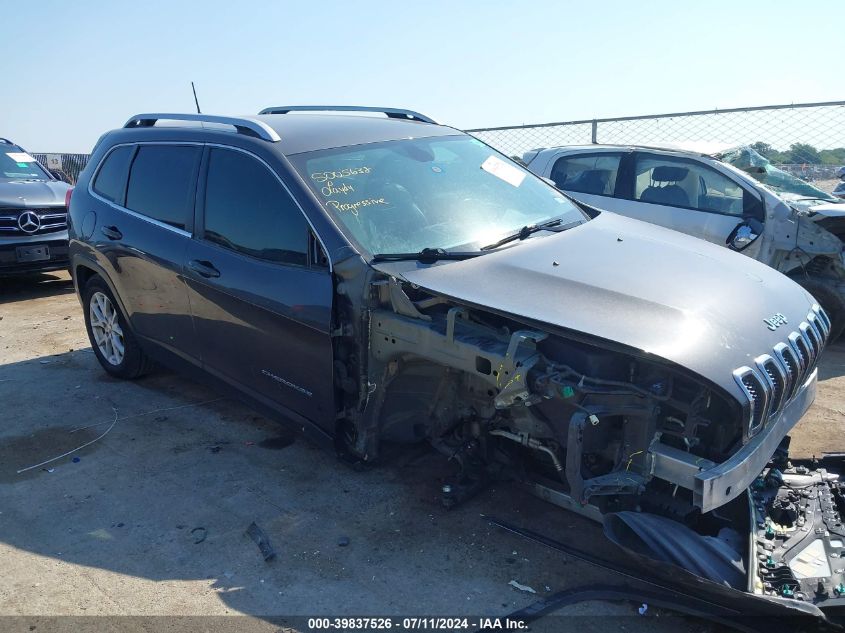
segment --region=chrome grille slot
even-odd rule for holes
[[[806,343],[799,332],[791,332],[788,337],[789,342],[793,350],[798,357],[800,367],[799,382],[803,383],[805,375],[810,366],[809,354]]]
[[[826,341],[829,335],[830,329],[830,324],[826,321],[827,316],[824,312],[818,305],[813,305],[813,311],[808,316],[808,320],[811,325],[815,325],[821,336],[823,341]]]
[[[830,319],[819,305],[814,304],[806,319],[799,324],[798,328],[787,336],[787,341],[777,343],[772,350],[772,354],[762,354],[754,359],[755,368],[744,366],[734,371],[733,376],[748,401],[748,437],[752,436],[772,418],[779,414],[796,395],[812,374],[830,333]]]
[[[786,376],[785,371],[770,355],[763,355],[754,360],[763,377],[769,383],[770,393],[770,403],[769,416],[776,414],[780,410],[783,400],[786,384]]]
[[[809,356],[808,369],[814,365],[817,355],[816,341],[810,332],[810,326],[806,321],[799,324],[799,332],[806,345]]]
[[[778,343],[774,348],[775,358],[778,360],[785,371],[786,379],[786,384],[784,390],[785,399],[788,400],[792,398],[795,392],[800,385],[800,369],[797,357],[795,353],[790,346],[785,343]]]
[[[769,391],[767,382],[764,382],[756,370],[746,366],[739,369],[734,372],[734,376],[737,382],[748,398],[749,404],[749,436],[757,432],[761,427],[767,416],[769,397]]]
[[[824,344],[824,339],[818,326],[815,318],[810,319],[808,315],[808,327],[806,332],[812,340],[815,350],[816,358],[819,355]]]

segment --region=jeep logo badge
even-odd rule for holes
[[[779,327],[784,324],[788,323],[787,319],[782,313],[777,313],[769,318],[764,320],[764,322],[771,331],[775,331]]]

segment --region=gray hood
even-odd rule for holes
[[[477,258],[428,266],[421,265],[400,274],[411,283],[464,302],[599,337],[666,359],[705,377],[738,397],[740,393],[731,375],[734,369],[751,363],[757,355],[768,353],[805,319],[814,302],[811,296],[793,281],[761,263],[705,241],[604,211],[596,219],[562,233],[531,239]],[[779,312],[786,316],[789,323],[771,332],[764,321]]]
[[[34,207],[63,206],[65,202],[65,195],[70,186],[60,181],[15,181],[11,182],[0,182],[0,208],[7,207]]]

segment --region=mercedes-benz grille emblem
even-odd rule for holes
[[[18,221],[18,225],[21,230],[26,233],[35,233],[41,226],[39,216],[32,211],[26,211],[19,215]]]

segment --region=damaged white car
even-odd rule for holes
[[[845,206],[832,196],[776,168],[749,147],[723,152],[719,157],[681,150],[609,145],[588,145],[537,149],[526,153],[522,159],[534,173],[553,181],[557,187],[585,204],[677,230],[741,252],[789,276],[813,294],[828,313],[832,322],[831,336],[835,341],[845,328],[845,258],[842,239],[845,235]]]

